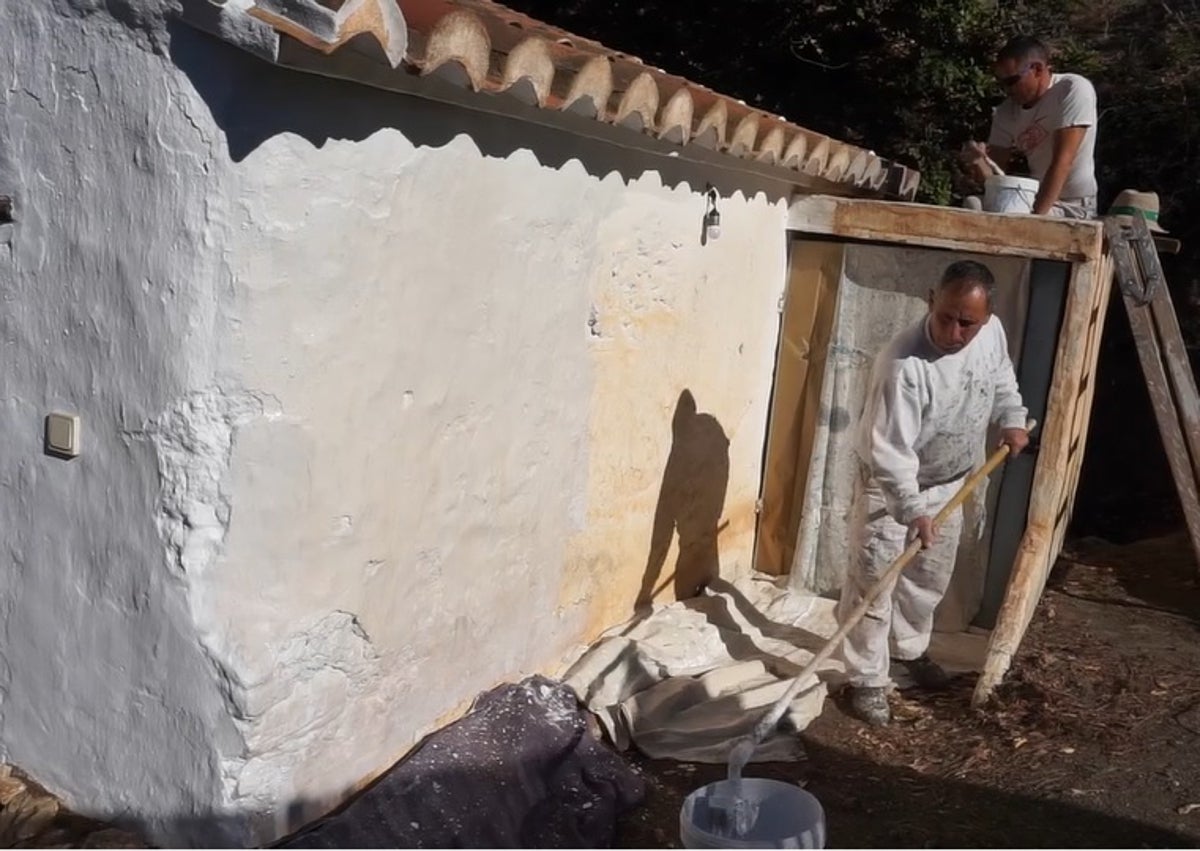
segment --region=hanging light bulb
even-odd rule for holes
[[[709,186],[707,190],[707,209],[704,218],[704,224],[706,236],[708,240],[715,240],[719,238],[721,233],[720,218],[720,214],[717,208],[717,193],[714,187]]]

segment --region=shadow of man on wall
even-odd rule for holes
[[[696,401],[690,390],[684,389],[679,396],[672,420],[672,442],[657,501],[646,568],[637,603],[639,610],[648,607],[656,594],[673,580],[676,599],[682,600],[695,596],[719,575],[718,534],[729,478],[729,440],[717,419],[710,414],[698,412]],[[657,585],[668,555],[674,532],[679,536],[678,556],[673,574]]]

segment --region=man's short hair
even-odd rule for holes
[[[1001,48],[996,57],[996,61],[1012,60],[1020,63],[1038,61],[1048,64],[1050,56],[1047,46],[1038,38],[1028,35],[1018,35],[1013,37]]]
[[[986,265],[973,260],[960,260],[949,265],[944,272],[937,288],[938,293],[947,292],[964,295],[976,289],[983,289],[989,311],[994,307],[995,283],[994,275]]]

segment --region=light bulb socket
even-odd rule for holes
[[[720,234],[720,224],[721,218],[717,206],[718,195],[714,187],[710,185],[706,189],[705,195],[706,201],[706,210],[703,218],[704,236],[706,240],[716,240]]]

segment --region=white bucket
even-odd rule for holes
[[[989,212],[1012,213],[1031,213],[1039,187],[1039,181],[1033,178],[1010,175],[993,175],[985,181],[984,189],[983,208]]]
[[[765,778],[743,778],[739,780],[720,780],[693,792],[684,801],[680,814],[680,836],[682,847],[689,849],[750,849],[767,848],[824,849],[826,840],[825,816],[822,806],[813,795],[793,784]],[[728,822],[728,807],[733,800],[745,801],[749,809],[750,817],[743,836],[731,836],[727,828],[719,831],[711,813],[710,800],[720,800]]]

